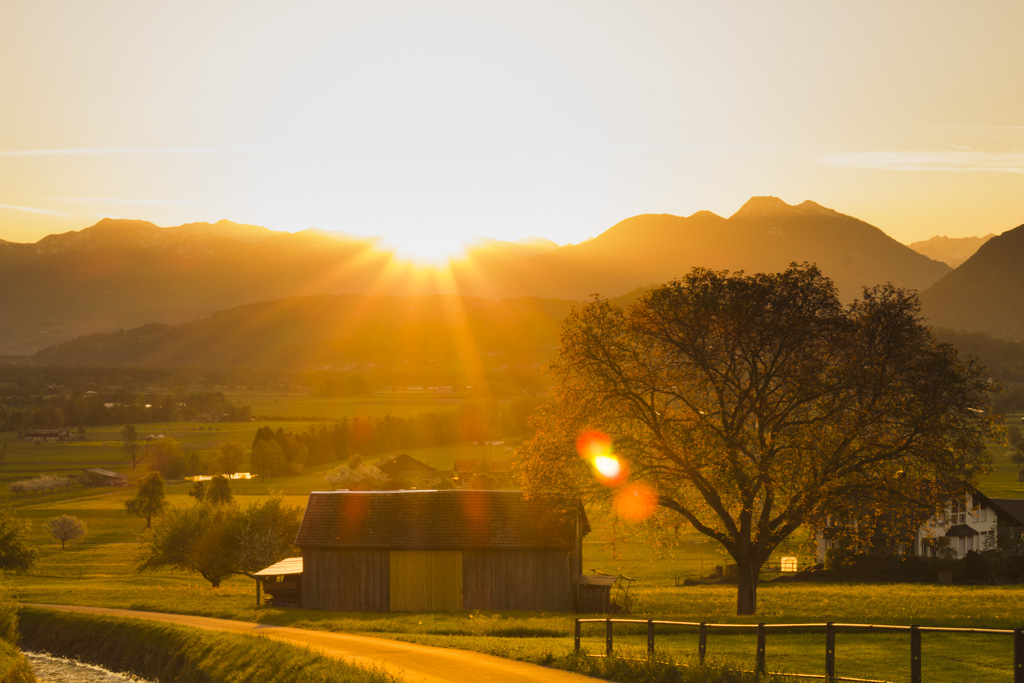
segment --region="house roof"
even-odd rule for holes
[[[951,527],[945,532],[945,536],[952,537],[967,537],[976,536],[980,533],[968,525],[964,524],[956,524]]]
[[[508,460],[461,459],[454,462],[454,471],[475,473],[490,472],[495,472],[500,473],[511,472],[513,468],[513,462]]]
[[[1006,521],[1014,522],[1019,525],[1024,525],[1024,499],[989,499],[990,506],[994,508],[1001,517],[1008,518]]]
[[[405,472],[416,472],[428,475],[437,473],[437,470],[431,466],[405,454],[399,454],[377,464],[378,469],[390,476]]]
[[[282,560],[262,570],[255,572],[254,576],[267,576],[288,575],[301,574],[303,571],[303,557],[290,557]]]
[[[363,491],[312,492],[295,543],[300,548],[461,549],[511,548],[532,549],[575,547],[577,521],[581,521],[584,535],[591,530],[581,504],[551,495],[538,495],[528,498],[520,491],[441,490],[435,491],[414,491]]]

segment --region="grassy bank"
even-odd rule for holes
[[[38,683],[26,659],[16,647],[0,639],[0,681],[7,683]]]
[[[128,672],[155,681],[225,682],[278,681],[282,683],[333,682],[358,683],[397,683],[398,679],[380,671],[372,671],[317,654],[309,650],[268,639],[244,635],[203,631],[170,625],[89,615],[60,613],[26,608],[20,614],[23,648],[39,650],[96,664],[115,671]]]

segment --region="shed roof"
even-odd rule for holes
[[[108,470],[104,469],[95,468],[90,469],[84,470],[89,473],[94,473],[100,476],[109,477],[109,478],[126,479],[126,475]]]
[[[303,571],[303,557],[290,557],[282,560],[270,566],[255,573],[254,576],[271,576],[301,574]]]
[[[540,549],[547,548],[571,548],[575,546],[577,521],[581,522],[584,535],[591,530],[581,504],[551,495],[538,495],[528,498],[518,491],[439,490],[435,491],[393,491],[371,492],[344,491],[311,493],[295,544],[301,548],[473,549],[500,548]]]

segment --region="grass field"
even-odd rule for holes
[[[89,430],[84,441],[35,445],[6,436],[6,459],[0,465],[0,497],[15,505],[17,514],[33,522],[31,538],[41,555],[36,569],[26,575],[5,574],[3,582],[15,598],[28,602],[79,604],[181,612],[382,635],[430,644],[461,647],[539,662],[566,655],[572,645],[572,616],[560,614],[333,614],[255,607],[253,581],[236,576],[214,590],[198,576],[175,572],[136,573],[133,567],[144,531],[144,521],[125,514],[123,504],[132,490],[73,487],[70,491],[14,497],[7,489],[8,482],[43,473],[80,473],[86,466],[127,471],[115,428]],[[824,621],[1012,628],[1024,624],[1024,587],[792,584],[764,583],[759,591],[758,621],[791,623]],[[680,579],[705,575],[727,559],[716,545],[693,533],[682,533],[675,547],[656,549],[640,538],[612,539],[606,519],[594,518],[594,532],[584,540],[584,568],[631,576],[634,617],[687,621],[735,622],[735,588],[728,586],[680,587]],[[927,680],[1011,681],[1011,652],[1008,638],[925,635],[925,675]],[[840,635],[837,658],[842,676],[907,681],[907,643],[903,635]],[[773,633],[768,642],[768,669],[823,674],[823,635]],[[251,442],[253,432],[266,422],[220,424],[181,423],[138,425],[141,434],[162,433],[193,445],[215,448],[223,441]],[[303,506],[309,491],[324,489],[325,465],[298,476],[235,482],[234,490],[241,506],[272,493],[283,494],[289,504]],[[1002,445],[992,447],[995,468],[983,478],[982,490],[995,497],[1021,497],[1024,491]],[[459,457],[507,457],[503,448],[463,444],[450,447],[405,451],[442,470]],[[717,660],[753,666],[753,634],[714,633],[709,652]],[[61,514],[77,515],[89,526],[85,539],[63,550],[43,532],[44,519]],[[658,633],[658,651],[685,659],[695,651],[695,635]],[[616,643],[623,654],[643,653],[644,635],[617,630]],[[585,632],[584,647],[593,653],[603,651],[603,630],[593,627]],[[188,483],[168,485],[171,504],[189,505]],[[326,402],[285,396],[296,415],[315,404],[325,408]],[[779,552],[800,555],[805,565],[809,560],[796,537]],[[309,422],[271,423],[292,431],[305,430]],[[258,399],[273,404],[272,396]]]

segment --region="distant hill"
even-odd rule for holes
[[[583,298],[594,292],[612,297],[640,286],[655,284],[685,275],[693,266],[752,272],[783,270],[791,262],[814,262],[835,282],[845,300],[856,298],[864,286],[889,282],[914,289],[925,288],[950,271],[949,267],[919,254],[870,225],[808,201],[793,207],[774,197],[754,197],[728,220],[707,211],[687,217],[668,215],[640,215],[621,222],[591,240],[520,258],[495,253],[455,272],[464,291],[488,292],[474,277],[477,272],[486,273],[490,290],[506,294]]]
[[[728,219],[703,211],[688,217],[644,215],[624,220],[588,242],[560,247],[540,238],[516,242],[485,241],[470,250],[471,258],[452,264],[452,274],[438,277],[396,261],[372,241],[309,230],[295,234],[225,221],[160,228],[149,222],[106,219],[85,230],[49,236],[34,244],[0,242],[0,354],[24,354],[84,335],[133,328],[149,323],[184,323],[237,305],[314,294],[432,295],[455,294],[487,298],[527,297],[581,299],[595,292],[612,297],[682,276],[694,266],[752,272],[782,270],[791,262],[814,262],[835,281],[844,299],[855,299],[863,286],[889,282],[921,290],[949,272],[949,267],[919,254],[866,223],[807,201],[794,207],[774,198],[759,197],[752,199]]]
[[[116,333],[86,335],[39,351],[33,359],[37,364],[66,366],[91,365],[118,367],[215,367],[236,366],[300,370],[375,365],[421,368],[433,364],[444,369],[455,365],[472,375],[473,368],[534,365],[547,361],[556,347],[560,322],[575,302],[562,300],[512,299],[502,301],[456,296],[320,295],[282,299],[232,308],[202,319],[179,325],[151,324]]]
[[[952,238],[944,236],[936,236],[924,241],[913,242],[909,246],[914,250],[934,260],[945,263],[953,268],[957,267],[973,255],[981,246],[995,235],[989,234],[982,237],[975,236],[959,238]]]
[[[1024,341],[1024,230],[1024,224],[989,240],[966,262],[921,293],[923,313],[933,325],[961,330],[980,331],[995,337]]]

